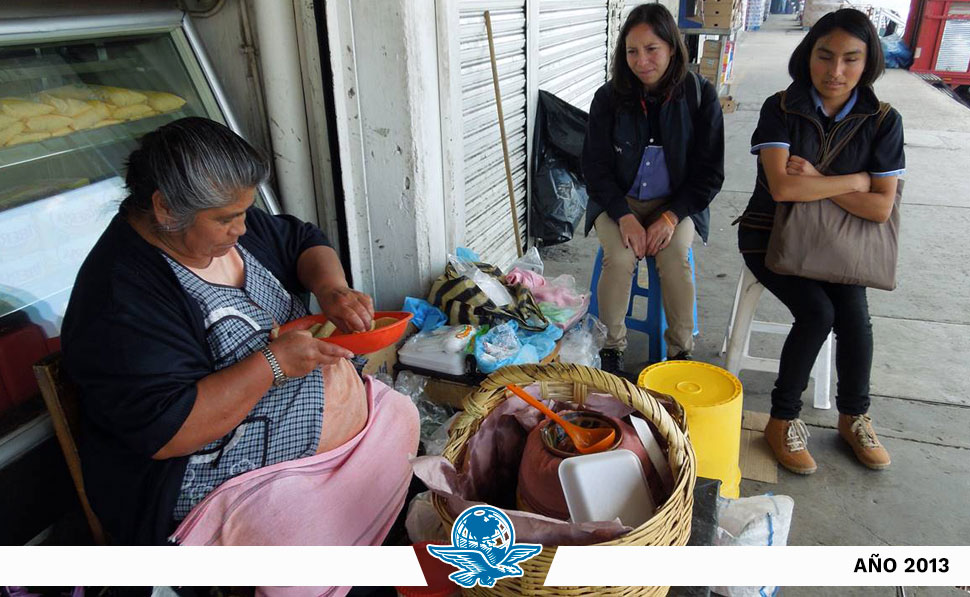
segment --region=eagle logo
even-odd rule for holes
[[[456,520],[452,530],[452,546],[430,545],[426,548],[431,555],[459,569],[448,576],[453,582],[467,589],[479,584],[484,587],[493,587],[500,578],[523,576],[523,570],[517,563],[530,559],[542,551],[542,544],[515,544],[514,528],[508,516],[497,508],[485,505],[469,507]]]

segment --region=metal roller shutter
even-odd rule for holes
[[[508,264],[517,257],[494,92],[486,31],[483,12],[490,10],[503,108],[520,232],[525,239],[527,209],[526,204],[526,0],[464,0],[459,4],[462,124],[463,128],[465,221],[465,244],[478,253],[482,260],[500,266]]]
[[[609,4],[608,0],[541,0],[540,5],[538,87],[587,112],[594,93],[606,81],[607,71]]]
[[[945,24],[935,67],[935,71],[952,71],[964,73],[970,70],[970,20],[966,20],[970,15],[970,8],[959,6],[951,6],[948,13],[948,18]]]

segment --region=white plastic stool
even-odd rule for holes
[[[752,332],[761,332],[787,335],[793,326],[786,324],[758,321],[753,319],[756,307],[764,288],[754,275],[746,266],[742,266],[731,316],[722,345],[721,354],[727,353],[726,360],[726,369],[736,376],[742,370],[753,370],[778,373],[780,360],[775,359],[751,356],[749,352],[750,337]],[[810,374],[814,382],[814,408],[819,409],[830,409],[830,388],[833,333],[830,332],[817,357]]]

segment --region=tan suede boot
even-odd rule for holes
[[[770,417],[764,432],[765,437],[777,460],[783,467],[794,473],[806,475],[816,472],[817,468],[816,462],[807,450],[807,441],[809,433],[803,421],[799,419],[787,420],[778,419]]]
[[[851,447],[859,461],[868,468],[876,470],[883,470],[890,466],[891,460],[887,450],[882,446],[877,437],[872,426],[870,417],[866,415],[851,415],[839,414],[838,430],[841,436]]]

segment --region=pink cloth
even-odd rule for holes
[[[529,289],[537,302],[551,302],[560,307],[577,308],[584,304],[584,295],[576,292],[575,278],[565,274],[552,279],[548,280],[538,273],[514,267],[506,276],[506,282],[511,285],[520,284]]]
[[[416,454],[419,436],[418,412],[410,399],[371,377],[365,381],[369,411],[367,423],[362,431],[346,443],[328,452],[251,471],[223,483],[193,509],[170,538],[181,545],[380,545],[402,508],[412,475],[410,460]],[[348,588],[291,587],[277,589],[263,588],[261,594],[304,595],[343,595]]]

